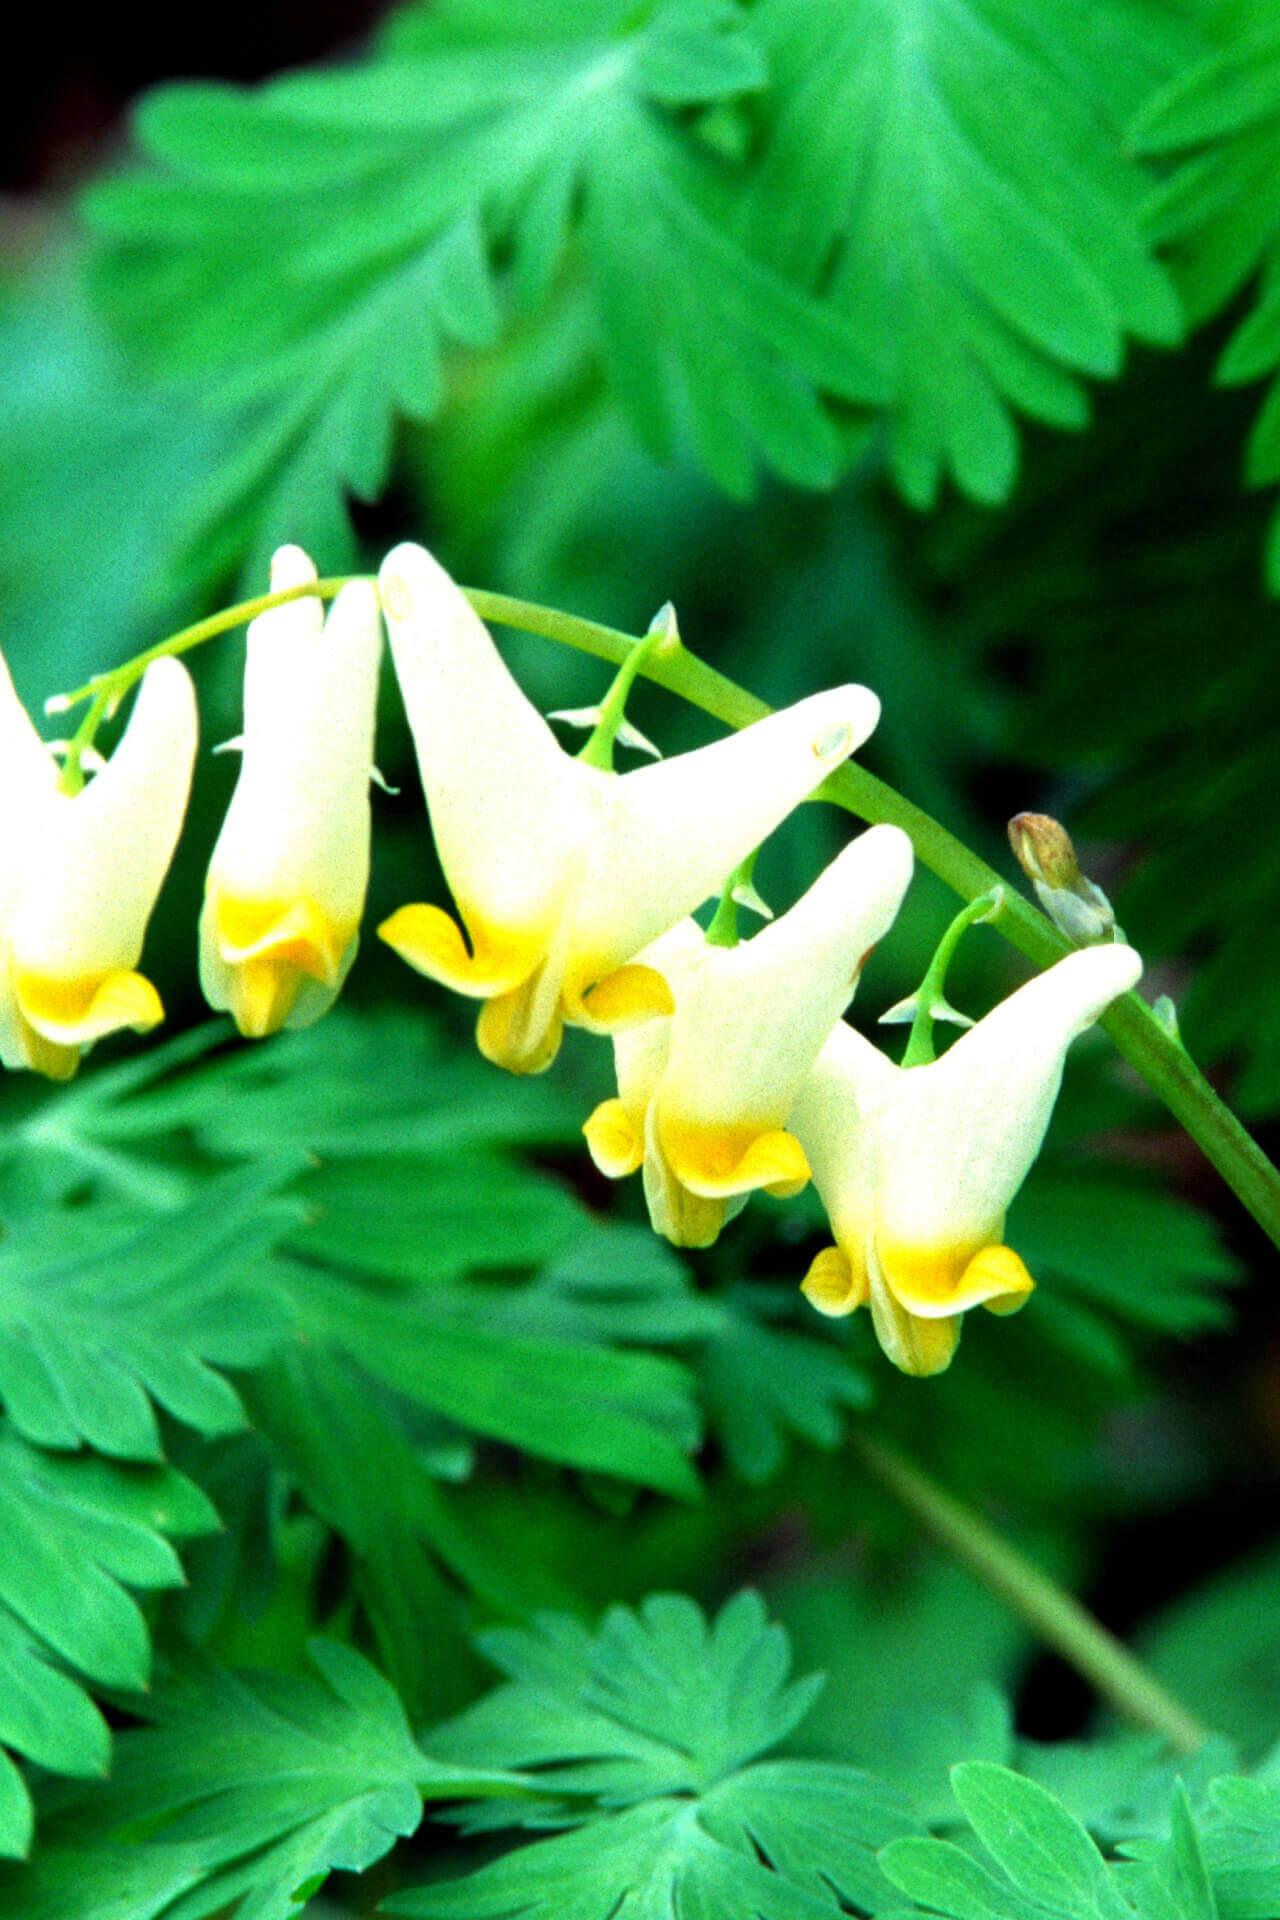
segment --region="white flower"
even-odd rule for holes
[[[190,676],[178,661],[165,658],[148,668],[125,734],[101,772],[77,795],[62,792],[57,767],[17,698],[7,669],[0,658],[0,1060],[10,1068],[32,1068],[58,1080],[74,1074],[84,1048],[121,1027],[143,1032],[163,1019],[163,1007],[153,984],[138,971],[146,926],[177,844],[190,788],[198,728]]]
[[[388,555],[379,580],[392,651],[415,742],[439,854],[463,927],[434,905],[406,905],[378,930],[417,970],[483,1002],[476,1035],[487,1057],[517,1072],[539,1072],[555,1058],[564,1021],[603,1030],[672,1010],[669,989],[653,967],[628,964],[646,946],[718,890],[726,875],[873,730],[880,704],[867,689],[850,686],[810,698],[709,747],[625,774],[607,773],[567,754],[509,673],[484,626],[448,575],[423,549],[406,545]]]
[[[1070,955],[1014,993],[932,1063],[902,1070],[843,1022],[834,1029],[791,1117],[828,1213],[836,1244],[818,1256],[803,1283],[808,1298],[823,1313],[841,1316],[869,1303],[878,1339],[891,1360],[908,1374],[927,1375],[946,1369],[955,1350],[964,1311],[981,1304],[998,1313],[1015,1311],[1035,1284],[1019,1256],[1002,1243],[1006,1211],[1040,1149],[1059,1087],[1066,1050],[1072,1039],[1140,978],[1141,961],[1133,949],[1116,944]]]
[[[230,1010],[241,1032],[250,1038],[310,1024],[330,1008],[355,960],[370,864],[370,786],[381,629],[373,586],[356,581],[343,588],[326,621],[320,600],[311,595],[261,614],[248,628],[241,772],[209,869],[200,928],[200,973],[205,994],[213,1008]],[[271,587],[276,592],[317,578],[314,566],[299,548],[285,546],[272,558]]]
[[[603,1172],[617,1178],[643,1165],[645,1191],[654,1228],[679,1245],[706,1245],[715,1239],[726,1218],[757,1188],[782,1198],[799,1191],[810,1175],[803,1148],[787,1125],[797,1093],[855,989],[864,960],[891,925],[913,871],[911,842],[899,828],[881,825],[849,845],[790,911],[746,942],[730,947],[711,945],[693,922],[683,922],[641,955],[669,981],[675,1013],[617,1034],[614,1042],[620,1096],[598,1106],[584,1129],[594,1159]]]

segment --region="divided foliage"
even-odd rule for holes
[[[750,1592],[737,1595],[710,1624],[690,1599],[655,1594],[637,1611],[613,1608],[595,1636],[565,1617],[544,1618],[535,1630],[492,1633],[481,1644],[509,1679],[475,1707],[432,1735],[433,1750],[462,1764],[482,1749],[532,1770],[549,1795],[569,1792],[585,1799],[532,1811],[533,1823],[567,1826],[570,1831],[521,1847],[470,1877],[395,1895],[388,1909],[430,1920],[557,1914],[561,1920],[597,1920],[609,1914],[665,1913],[677,1920],[737,1920],[754,1911],[768,1920],[803,1920],[833,1911],[837,1897],[865,1911],[885,1886],[873,1859],[877,1845],[915,1826],[906,1804],[859,1769],[816,1761],[766,1758],[802,1721],[821,1681],[788,1682],[789,1652],[785,1636]],[[487,1810],[512,1825],[522,1816],[499,1805]]]
[[[894,472],[908,499],[927,504],[945,473],[982,501],[1006,498],[1018,467],[1014,411],[1058,427],[1081,427],[1089,409],[1083,380],[1117,374],[1129,339],[1169,346],[1181,333],[1179,302],[1140,224],[1149,181],[1124,145],[1128,117],[1203,46],[1187,20],[1152,0],[1114,0],[1104,12],[1075,0],[1048,19],[1030,0],[957,0],[942,9],[872,0],[681,0],[495,5],[492,0],[451,0],[398,14],[370,62],[349,70],[290,75],[256,91],[198,84],[153,92],[134,120],[143,164],[92,189],[84,206],[97,240],[93,290],[119,335],[235,431],[180,536],[182,574],[208,581],[248,555],[253,568],[286,531],[338,559],[347,546],[343,492],[374,500],[389,480],[397,419],[431,420],[445,401],[450,348],[488,348],[572,275],[586,285],[591,319],[582,371],[601,375],[636,436],[658,457],[688,450],[721,488],[744,495],[761,463],[793,485],[828,488],[863,445],[867,418],[883,408]]]
[[[234,1673],[193,1658],[139,1708],[151,1725],[118,1738],[110,1781],[82,1799],[66,1794],[34,1867],[0,1875],[0,1913],[24,1920],[67,1920],[71,1911],[100,1920],[201,1920],[216,1913],[242,1920],[286,1920],[307,1902],[334,1868],[360,1873],[418,1826],[424,1801],[519,1790],[519,1782],[486,1769],[458,1768],[436,1760],[415,1743],[397,1695],[382,1677],[350,1648],[317,1639],[309,1650],[318,1677]]]

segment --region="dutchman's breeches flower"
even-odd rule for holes
[[[599,1106],[584,1129],[596,1165],[613,1178],[642,1168],[652,1225],[677,1245],[710,1245],[725,1221],[758,1188],[782,1199],[802,1189],[811,1172],[804,1151],[787,1127],[794,1101],[833,1026],[851,999],[867,954],[891,926],[912,874],[912,849],[907,835],[894,826],[875,827],[845,849],[792,909],[747,942],[732,946],[713,945],[693,922],[683,922],[639,956],[667,978],[675,1013],[622,1032],[614,1038],[620,1096]]]
[[[105,767],[78,793],[63,792],[55,763],[18,700],[7,670],[0,659],[0,1059],[9,1068],[31,1068],[59,1080],[72,1076],[86,1047],[121,1027],[145,1032],[164,1017],[154,985],[138,972],[146,926],[175,850],[188,798],[196,748],[197,718],[191,679],[180,662],[161,658],[148,669],[123,738]]]
[[[843,1022],[834,1029],[791,1117],[828,1213],[836,1244],[817,1257],[804,1282],[804,1292],[821,1313],[843,1315],[869,1304],[878,1339],[891,1360],[906,1373],[924,1376],[945,1370],[958,1343],[963,1312],[980,1304],[1000,1314],[1022,1306],[1034,1283],[1018,1255],[1002,1243],[1006,1211],[1039,1151],[1050,1118],[1069,1042],[1140,978],[1141,960],[1129,946],[1111,945],[1072,954],[1014,993],[932,1063],[901,1069]]]
[[[433,905],[400,908],[379,932],[418,971],[484,1002],[477,1029],[481,1051],[513,1072],[539,1072],[554,1060],[565,1021],[604,1032],[672,1010],[666,979],[634,956],[715,892],[728,872],[873,731],[880,705],[870,691],[852,685],[812,697],[706,748],[619,776],[568,755],[510,675],[486,629],[454,582],[423,549],[406,544],[386,558],[379,582],[395,665],[413,734],[440,858],[462,925]]]
[[[212,1007],[230,1010],[242,1035],[257,1037],[310,1024],[330,1008],[355,958],[370,866],[370,790],[381,627],[373,586],[357,581],[345,586],[326,619],[320,601],[311,595],[273,609],[254,620],[247,637],[242,754],[238,783],[210,864],[200,928],[200,971],[205,994]],[[276,592],[316,579],[315,567],[299,548],[285,546],[273,558],[270,587]]]

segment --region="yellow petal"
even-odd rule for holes
[[[886,1355],[900,1371],[913,1377],[928,1377],[941,1373],[949,1367],[959,1342],[963,1322],[959,1313],[949,1318],[924,1318],[909,1312],[897,1302],[885,1287],[877,1286],[872,1289],[870,1302],[875,1333]]]
[[[845,1317],[867,1302],[867,1278],[860,1266],[856,1274],[848,1257],[839,1247],[831,1246],[822,1250],[813,1261],[801,1285],[801,1290],[817,1311],[828,1317]]]
[[[1015,1311],[1035,1285],[1021,1258],[1011,1249],[991,1242],[974,1252],[971,1247],[914,1247],[877,1240],[877,1253],[886,1284],[902,1307],[913,1314],[928,1319],[949,1317],[976,1306],[997,1303],[996,1311]]]
[[[338,924],[312,900],[305,897],[284,903],[243,900],[223,894],[214,901],[214,930],[221,958],[230,966],[267,962],[279,968],[291,968],[329,988],[337,984],[345,955],[357,930],[350,924]]]
[[[610,1032],[674,1012],[674,999],[668,981],[653,967],[634,963],[620,967],[578,996],[575,1007],[571,993],[566,995],[571,1007],[570,1016],[597,1030]]]
[[[1036,1285],[1020,1256],[1011,1248],[1001,1245],[992,1245],[982,1249],[969,1264],[964,1277],[966,1288],[990,1287],[998,1289],[985,1295],[981,1303],[987,1310],[1000,1316],[1006,1316],[1021,1310]]]
[[[644,1155],[643,1135],[634,1128],[625,1107],[620,1099],[612,1098],[598,1105],[583,1127],[591,1157],[599,1170],[609,1178],[616,1179],[632,1174],[641,1166]]]
[[[541,1004],[538,972],[511,991],[498,993],[484,1002],[477,1023],[476,1033],[479,1049],[487,1059],[508,1071],[524,1076],[546,1071],[558,1054],[563,1032],[563,1018],[557,1005],[548,1015]]]
[[[684,1125],[663,1114],[658,1127],[662,1150],[677,1179],[692,1192],[708,1198],[724,1198],[763,1189],[780,1199],[790,1197],[802,1190],[811,1175],[808,1161],[796,1137],[782,1129],[760,1130],[741,1125],[714,1127]]]
[[[144,1033],[164,1019],[164,1008],[154,985],[138,972],[116,969],[65,981],[27,972],[15,975],[14,989],[19,1011],[35,1033],[58,1048],[79,1048],[125,1027]],[[69,1077],[72,1069],[55,1072],[52,1077]],[[49,1067],[42,1064],[38,1070],[49,1072]]]
[[[466,917],[473,945],[469,948],[457,923],[447,914],[433,905],[419,903],[403,906],[382,923],[377,934],[413,968],[457,992],[480,999],[508,993],[528,978],[545,955],[547,941],[540,935],[492,935],[481,929],[470,915]]]

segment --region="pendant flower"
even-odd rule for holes
[[[440,859],[462,926],[434,905],[403,906],[378,932],[416,970],[484,1003],[476,1034],[485,1056],[517,1073],[541,1072],[555,1058],[565,1021],[603,1031],[672,1011],[671,994],[663,975],[634,956],[718,889],[724,876],[873,731],[880,705],[872,692],[852,685],[812,697],[706,748],[618,776],[568,755],[507,670],[487,631],[453,581],[423,549],[404,544],[385,560],[379,582],[395,665],[414,738]]]
[[[822,1313],[839,1317],[869,1303],[876,1334],[888,1357],[904,1372],[922,1376],[945,1370],[959,1341],[962,1313],[980,1304],[997,1313],[1014,1312],[1035,1285],[1020,1257],[1002,1242],[1006,1211],[1039,1151],[1059,1088],[1067,1046],[1118,996],[1134,986],[1143,970],[1138,955],[1128,946],[1114,945],[1073,953],[1015,992],[932,1063],[901,1069],[843,1022],[833,1030],[791,1116],[828,1214],[836,1244],[817,1256],[802,1286],[809,1300]]]
[[[9,1068],[31,1068],[53,1079],[71,1078],[85,1048],[122,1027],[145,1032],[164,1017],[154,984],[137,971],[148,921],[179,838],[192,778],[198,728],[194,694],[188,671],[175,659],[162,658],[149,666],[124,735],[106,765],[79,794],[62,792],[57,767],[18,699],[7,669],[0,658],[0,1060]]]
[[[355,581],[343,589],[327,617],[318,598],[305,597],[260,615],[248,628],[241,766],[237,785],[211,860],[200,927],[200,973],[204,994],[213,1008],[230,1011],[242,1035],[255,1038],[311,1024],[331,1007],[354,961],[369,877],[371,820],[369,800],[381,631],[377,599],[370,584]],[[272,558],[271,587],[278,591],[316,579],[316,569],[300,548],[284,547]]]
[[[793,1104],[823,1045],[854,993],[864,960],[891,925],[911,877],[912,851],[909,837],[895,826],[872,828],[846,848],[790,910],[747,942],[730,947],[713,944],[688,920],[672,930],[640,956],[668,980],[675,1013],[617,1034],[614,1043],[620,1095],[599,1105],[583,1129],[595,1163],[608,1177],[622,1177],[641,1166],[653,1227],[677,1245],[704,1246],[714,1241],[726,1219],[758,1188],[782,1199],[799,1191],[811,1175],[805,1151],[787,1126]]]

